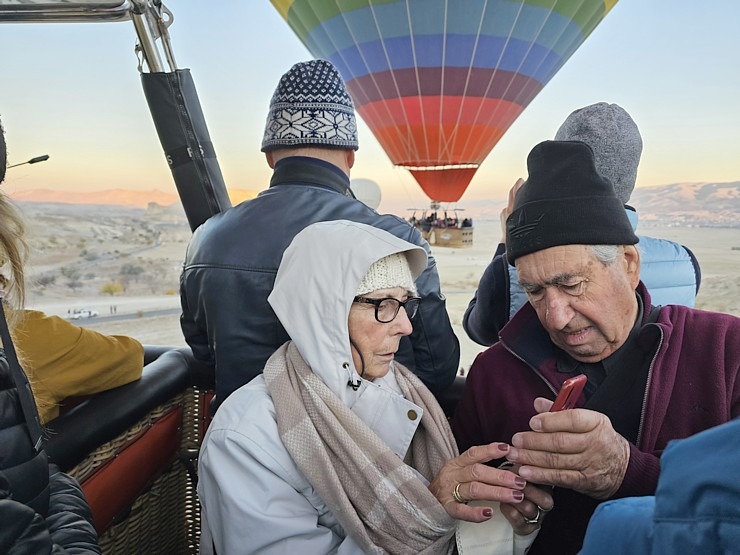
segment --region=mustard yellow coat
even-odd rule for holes
[[[39,311],[20,310],[12,334],[15,347],[22,365],[27,374],[33,390],[42,424],[59,416],[59,403],[69,397],[89,395],[123,385],[139,379],[143,370],[144,350],[140,342],[130,337],[103,334],[71,323],[57,316],[49,316]]]

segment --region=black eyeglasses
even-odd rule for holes
[[[390,323],[395,319],[401,307],[404,307],[407,315],[410,320],[414,318],[418,310],[421,299],[420,297],[410,297],[405,301],[400,301],[394,298],[383,298],[377,299],[355,296],[353,302],[371,304],[375,306],[375,319],[381,323]]]

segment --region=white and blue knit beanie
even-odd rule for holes
[[[638,167],[643,146],[641,136],[637,125],[628,113],[618,105],[601,102],[578,109],[571,113],[558,130],[555,136],[555,141],[580,141],[586,143],[593,150],[597,171],[611,181],[617,196],[623,204],[627,204],[635,186]]]
[[[312,60],[296,64],[282,76],[271,100],[261,150],[265,152],[279,148],[309,146],[358,149],[357,129],[353,103],[338,70],[327,60]]]

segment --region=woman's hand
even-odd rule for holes
[[[479,507],[467,506],[467,502],[475,500],[496,501],[513,505],[525,501],[526,480],[509,471],[487,466],[487,462],[505,457],[509,453],[510,446],[503,443],[493,443],[486,445],[472,447],[457,457],[448,461],[428,487],[452,518],[474,522],[484,522],[493,516],[491,507]]]
[[[500,508],[501,512],[510,523],[517,535],[528,535],[540,527],[543,519],[554,506],[554,502],[551,493],[551,487],[528,483],[523,490],[524,500],[518,503],[501,503]],[[509,463],[507,467],[514,473],[518,473],[520,465],[513,465]]]

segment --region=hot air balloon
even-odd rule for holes
[[[359,178],[350,180],[350,188],[357,199],[359,200],[369,207],[375,210],[379,207],[381,200],[381,190],[379,185],[374,181],[369,179]]]
[[[314,57],[327,59],[337,67],[344,78],[359,113],[395,165],[409,170],[434,204],[459,201],[478,168],[509,127],[591,33],[618,0],[270,0]]]

